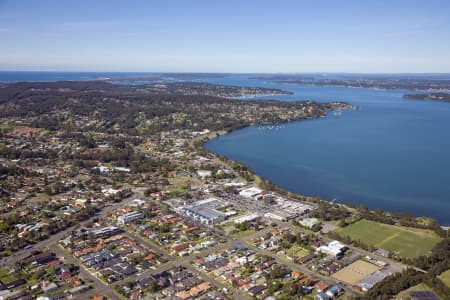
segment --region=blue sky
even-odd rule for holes
[[[358,1],[346,0],[273,1],[257,0],[166,0],[162,1],[142,0],[80,0],[74,1],[50,0],[0,0],[0,70],[114,71],[195,72],[375,72],[450,72],[450,0],[422,0]]]

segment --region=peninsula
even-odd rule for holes
[[[407,99],[422,100],[428,100],[437,101],[450,102],[450,94],[448,93],[423,93],[419,94],[405,94],[403,97]]]
[[[206,151],[203,146],[210,139],[235,129],[255,124],[271,124],[322,117],[332,110],[356,109],[346,102],[319,103],[310,101],[238,100],[229,98],[256,94],[285,93],[281,90],[196,83],[170,83],[134,86],[97,81],[66,81],[62,82],[3,84],[0,88],[0,174],[1,192],[0,295],[5,298],[36,297],[95,299],[100,296],[118,300],[148,297],[168,297],[175,299],[249,299],[253,298],[298,299],[302,297],[339,297],[355,299],[370,299],[391,297],[420,281],[425,281],[443,296],[449,290],[435,278],[444,271],[448,258],[446,232],[433,220],[353,206],[347,206],[291,193],[256,175],[246,166]],[[380,238],[368,239],[369,231]],[[396,238],[401,243],[383,243]]]
[[[301,75],[282,74],[264,77],[255,77],[259,79],[269,80],[284,84],[296,84],[301,85],[324,86],[349,87],[352,88],[368,88],[394,90],[409,90],[435,92],[450,92],[450,80],[448,76],[430,75],[415,76],[407,75],[385,75],[381,74],[377,75],[357,74],[352,74],[336,76],[338,78],[324,78],[319,75],[314,76],[310,75]]]

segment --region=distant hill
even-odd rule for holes
[[[404,98],[420,100],[432,100],[439,101],[450,102],[450,94],[448,93],[428,93],[424,94],[406,94],[403,96]]]

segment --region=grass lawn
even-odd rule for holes
[[[259,186],[262,182],[262,178],[256,175],[254,175],[254,180],[257,186]]]
[[[14,125],[6,123],[1,123],[0,126],[0,130],[5,131],[7,131],[11,130],[18,129],[26,127],[27,126],[15,125]]]
[[[39,199],[42,200],[51,200],[52,197],[49,195],[45,193],[41,193],[43,194],[39,194]]]
[[[316,293],[312,292],[314,293],[310,293],[304,296],[303,295],[303,299],[308,300],[314,300],[314,294]]]
[[[12,128],[9,124],[5,123],[1,123],[3,124],[0,124],[0,130],[6,130],[4,131],[9,130]]]
[[[345,235],[350,236],[351,239],[361,241],[379,248],[385,249],[398,254],[403,257],[412,258],[418,255],[425,255],[442,239],[436,234],[430,230],[398,226],[389,225],[366,220],[362,220],[337,231],[340,235]]]
[[[9,274],[9,271],[6,269],[0,269],[0,281],[5,284],[13,281],[19,279],[15,274]]]
[[[288,256],[293,257],[294,257],[297,259],[303,258],[303,257],[307,256],[310,252],[310,251],[300,246],[297,245],[293,245],[287,252]]]
[[[191,180],[190,177],[186,176],[182,177],[178,177],[172,178],[169,179],[170,183],[176,186],[184,186],[188,184],[190,184]]]
[[[248,229],[250,230],[240,231],[236,233],[232,233],[231,236],[237,238],[245,237],[245,236],[255,233],[256,231],[252,229]]]
[[[216,229],[218,229],[224,232],[225,234],[230,235],[231,233],[235,228],[235,223],[233,221],[229,222],[220,224],[220,227],[216,226]]]
[[[446,271],[439,275],[438,277],[446,286],[450,288],[450,269]]]

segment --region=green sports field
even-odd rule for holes
[[[385,249],[398,254],[404,257],[411,258],[415,257],[418,255],[424,255],[428,254],[435,244],[436,244],[442,239],[432,231],[421,229],[389,225],[366,220],[362,220],[339,230],[338,231],[339,234],[348,236],[352,239],[361,241],[379,248]]]

